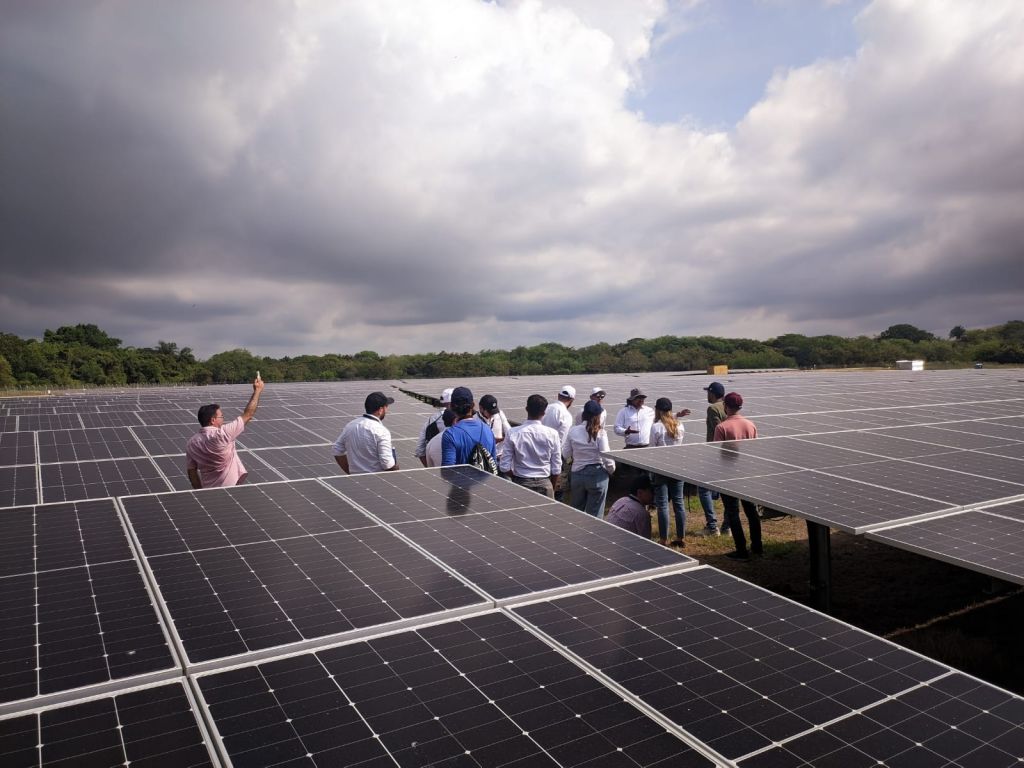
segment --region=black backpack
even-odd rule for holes
[[[489,451],[482,444],[478,442],[473,449],[468,458],[468,464],[490,474],[495,475],[499,474],[497,463]]]
[[[425,432],[425,441],[428,442],[441,432],[438,422],[442,420],[442,415],[439,415],[427,425]]]

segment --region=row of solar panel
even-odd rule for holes
[[[803,765],[825,755],[845,766],[898,757],[905,764],[1010,765],[1024,753],[1020,699],[857,630],[649,542],[484,474],[464,468],[340,478],[324,483],[310,481],[123,499],[123,512],[168,625],[163,628],[112,502],[90,502],[6,511],[0,583],[4,587],[3,691],[26,693],[18,704],[39,710],[0,720],[1,764],[89,764],[90,759],[188,765],[228,758],[234,765],[335,764],[572,765]],[[193,682],[183,687],[172,648],[180,648]],[[100,697],[57,704],[48,701],[92,693]],[[126,686],[104,696],[102,684]]]

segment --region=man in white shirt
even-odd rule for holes
[[[542,424],[541,420],[548,405],[545,397],[534,393],[527,400],[526,408],[528,420],[518,427],[513,428],[504,442],[504,449],[499,466],[502,475],[510,477],[514,482],[553,499],[562,465],[560,440],[555,430]]]
[[[496,444],[496,452],[495,459],[499,461],[502,453],[505,440],[512,428],[506,416],[499,408],[497,399],[492,395],[488,394],[480,398],[477,417],[491,428]]]
[[[332,448],[336,462],[348,474],[398,470],[395,452],[392,447],[390,432],[382,423],[390,404],[394,404],[394,399],[386,396],[380,392],[373,392],[365,398],[365,414],[345,426]]]
[[[631,390],[625,407],[618,413],[614,427],[615,434],[625,437],[625,449],[647,447],[650,441],[650,435],[654,420],[655,414],[653,409],[645,405],[646,395],[638,387]]]
[[[570,385],[565,385],[558,394],[557,401],[548,405],[542,419],[542,424],[555,430],[558,434],[560,445],[564,444],[565,439],[573,423],[573,418],[569,410],[576,396],[575,388]],[[562,470],[556,487],[555,496],[556,500],[562,500],[563,494],[569,490],[570,478],[570,462],[563,461]]]
[[[450,405],[453,388],[447,388],[442,391],[440,398],[441,403],[440,408],[428,417],[420,431],[414,454],[425,467],[429,466],[426,457],[426,449],[427,445],[433,437],[443,432],[445,428],[442,417],[445,411]]]
[[[436,434],[427,444],[425,458],[427,467],[437,467],[442,466],[442,443],[443,431],[452,425],[455,421],[456,413],[450,409],[444,409],[442,417],[443,429]]]

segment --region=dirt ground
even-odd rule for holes
[[[1024,695],[1024,652],[1021,641],[1024,631],[1024,588],[997,582],[983,575],[841,532],[831,532],[832,616],[1013,692]],[[791,516],[762,521],[765,555],[747,562],[731,560],[724,555],[734,549],[731,536],[703,537],[704,517],[697,496],[686,496],[688,509],[684,552],[704,564],[710,565],[801,603],[809,604],[809,563],[806,522]],[[616,498],[627,490],[614,486],[609,499]],[[652,514],[654,536],[658,536],[656,516]],[[716,502],[717,520],[722,519],[720,502]]]

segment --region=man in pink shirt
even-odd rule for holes
[[[253,393],[241,416],[224,425],[224,417],[219,405],[215,403],[202,406],[198,412],[198,419],[202,429],[190,438],[186,447],[187,471],[191,486],[196,489],[239,485],[245,481],[247,473],[237,454],[235,442],[255,413],[265,383],[258,375],[253,384]]]
[[[722,493],[721,497],[725,513],[725,518],[734,540],[736,550],[725,555],[731,559],[748,560],[751,553],[758,556],[763,554],[762,532],[756,506],[752,501],[742,500],[742,505],[750,530],[750,549],[748,554],[746,541],[739,517],[740,499]],[[734,441],[757,438],[756,424],[739,414],[743,404],[743,398],[739,393],[731,392],[724,396],[723,402],[726,418],[715,427],[713,441]]]

